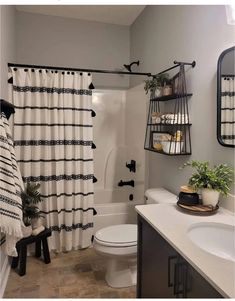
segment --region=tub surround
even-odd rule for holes
[[[234,286],[235,276],[235,262],[230,260],[224,259],[213,255],[204,251],[193,243],[187,234],[188,229],[194,224],[207,222],[210,223],[219,223],[229,225],[234,225],[234,215],[224,209],[220,209],[217,214],[210,216],[201,216],[189,215],[182,212],[175,205],[169,204],[153,204],[149,205],[141,205],[135,207],[138,214],[146,220],[170,245],[192,265],[195,270],[199,272],[223,297],[235,298],[235,290]]]
[[[93,93],[92,104],[97,117],[93,118],[94,126],[94,141],[96,145],[94,152],[94,172],[98,181],[94,186],[94,197],[95,207],[97,214],[94,218],[94,233],[104,227],[120,224],[132,223],[136,223],[136,213],[133,206],[140,204],[144,204],[144,196],[145,184],[148,180],[146,176],[147,172],[145,167],[147,156],[143,148],[145,131],[146,115],[142,113],[146,111],[147,99],[143,88],[143,84],[126,91],[120,90],[99,90],[95,89]],[[126,182],[132,180],[135,182],[135,187],[127,186],[121,187],[117,186],[121,179]],[[136,173],[130,172],[126,165],[132,160],[136,160]]]

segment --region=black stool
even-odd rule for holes
[[[26,274],[26,270],[27,250],[27,245],[33,243],[35,243],[35,256],[40,258],[41,254],[41,245],[42,243],[43,251],[44,261],[46,264],[50,263],[50,255],[48,247],[47,237],[51,236],[51,230],[46,228],[45,230],[40,233],[36,236],[31,236],[24,238],[17,242],[16,247],[18,253],[18,257],[13,257],[12,263],[10,267],[15,268],[18,266],[18,261],[19,263],[19,275],[22,276]]]

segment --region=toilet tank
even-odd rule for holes
[[[177,202],[177,196],[174,194],[165,189],[160,187],[161,188],[154,188],[146,190],[145,195],[146,204],[157,204],[166,203],[170,203],[172,204]]]

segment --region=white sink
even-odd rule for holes
[[[217,256],[230,260],[235,262],[235,226],[231,225],[216,223],[209,223],[198,223],[193,225],[188,229],[187,234],[194,244],[205,251]]]

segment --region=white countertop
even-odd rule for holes
[[[207,216],[200,216],[187,214],[179,210],[176,204],[151,204],[147,205],[140,205],[135,207],[137,212],[158,232],[167,240],[169,244],[191,264],[221,295],[227,298],[235,298],[235,262],[215,256],[201,249],[194,244],[187,235],[187,231],[190,226],[196,223],[205,222],[213,222],[234,225],[235,221],[234,215],[228,211],[220,208],[215,215]]]

